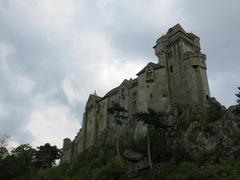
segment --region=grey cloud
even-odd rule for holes
[[[0,44],[10,44],[15,50],[8,55],[4,67],[0,59],[0,107],[4,107],[5,114],[0,111],[0,132],[6,132],[13,136],[21,143],[34,141],[32,134],[24,128],[29,123],[31,114],[38,103],[36,97],[43,96],[43,101],[53,102],[57,104],[66,106],[71,108],[71,112],[80,123],[84,109],[84,102],[78,102],[74,105],[69,103],[63,91],[61,83],[65,79],[70,79],[76,86],[89,92],[96,89],[103,95],[107,87],[100,87],[99,75],[94,73],[95,66],[89,67],[89,61],[101,63],[105,60],[94,56],[89,58],[79,47],[77,35],[89,31],[98,33],[111,46],[115,53],[113,58],[138,63],[138,59],[147,61],[157,61],[152,47],[159,36],[167,31],[170,26],[180,22],[187,31],[191,31],[200,36],[203,50],[208,56],[208,72],[212,94],[227,106],[235,102],[234,94],[240,84],[236,77],[240,77],[238,54],[240,38],[239,7],[240,3],[236,0],[224,1],[193,1],[189,0],[185,1],[175,0],[170,3],[166,1],[155,1],[150,2],[142,1],[86,1],[68,1],[74,3],[74,14],[70,28],[66,33],[52,32],[42,24],[29,8],[24,10],[24,6],[17,12],[17,1],[7,1],[0,0]],[[20,76],[30,77],[34,84],[31,90],[25,93],[17,91],[14,85]],[[95,50],[102,45],[94,44],[95,40],[87,53],[95,54]],[[37,0],[33,2],[27,0],[22,2],[33,5],[37,5]]]
[[[208,74],[210,79],[212,83],[211,87],[212,95],[217,97],[221,102],[228,106],[235,103],[235,97],[234,95],[240,83],[238,77],[240,77],[240,72],[239,70],[240,62],[238,59],[238,52],[240,48],[240,37],[239,8],[240,2],[236,0],[224,1],[192,1],[188,0],[184,6],[181,6],[183,14],[183,18],[188,28],[195,32],[200,36],[203,48],[203,52],[207,54],[208,62]]]

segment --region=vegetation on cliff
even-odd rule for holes
[[[48,143],[42,146],[41,146],[36,149],[32,148],[29,144],[24,144],[19,146],[11,151],[11,152],[4,156],[0,156],[1,157],[0,162],[0,179],[3,180],[26,180],[30,179],[36,175],[37,175],[39,170],[46,169],[53,167],[55,164],[55,160],[60,158],[60,151],[56,146],[52,146]]]
[[[240,116],[239,105],[232,106],[227,109],[219,103],[214,98],[210,98],[208,104],[203,106],[197,105],[180,105],[176,104],[173,110],[168,114],[157,113],[151,110],[146,113],[140,113],[122,128],[125,132],[118,136],[118,149],[119,153],[116,153],[116,139],[113,137],[111,145],[111,134],[113,131],[109,130],[103,137],[99,137],[98,143],[87,151],[83,152],[78,158],[69,163],[61,163],[57,166],[53,166],[53,161],[36,166],[36,155],[41,149],[34,149],[28,145],[22,145],[0,160],[0,179],[49,180],[136,180],[153,180],[157,179],[176,180],[229,180],[240,180]],[[139,120],[144,122],[141,126],[146,129],[149,136],[143,130],[141,138],[134,139]],[[47,150],[40,153],[46,161]],[[59,158],[59,151],[57,150],[54,157],[52,160]],[[151,158],[152,162],[149,163],[149,153],[151,153]],[[149,164],[152,163],[152,168]]]

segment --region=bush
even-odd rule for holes
[[[53,168],[43,169],[39,170],[36,176],[31,179],[33,180],[69,180],[69,177],[68,177],[70,170],[70,164],[65,163],[63,164],[62,164]]]
[[[95,180],[107,180],[116,179],[114,180],[120,179],[118,180],[123,179],[124,174],[123,167],[123,163],[121,159],[114,157],[116,158],[114,158],[108,162],[105,166],[98,168],[93,171],[92,179]]]

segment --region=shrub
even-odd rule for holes
[[[108,162],[105,166],[98,168],[93,171],[92,178],[94,180],[108,180],[115,179],[115,180],[119,179],[119,180],[123,178],[124,174],[123,167],[123,163],[121,159],[114,157],[116,158],[114,158]]]

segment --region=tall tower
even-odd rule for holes
[[[188,33],[182,28],[179,23],[168,30],[168,32],[157,40],[156,45],[154,45],[155,53],[159,60],[159,64],[165,67],[168,81],[168,90],[170,103],[193,104],[193,103],[200,104],[204,103],[208,98],[210,94],[207,75],[206,70],[207,69],[206,62],[206,55],[201,53],[200,42],[200,38],[192,33]]]

